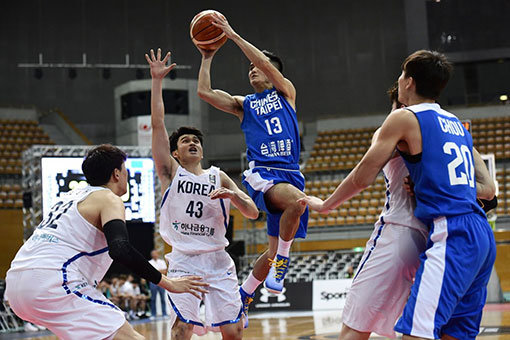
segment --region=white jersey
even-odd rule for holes
[[[379,221],[375,224],[377,225],[385,222],[409,227],[426,231],[428,234],[428,227],[414,216],[414,210],[416,206],[416,203],[413,197],[411,197],[404,187],[404,178],[409,175],[409,173],[401,156],[398,156],[389,160],[382,170],[386,184],[386,202],[380,216]]]
[[[80,275],[93,285],[101,280],[113,261],[108,254],[108,247],[104,233],[91,224],[79,213],[77,205],[95,191],[108,189],[101,187],[88,186],[80,189],[76,189],[61,195],[60,200],[52,208],[50,212],[39,225],[31,236],[19,250],[11,264],[10,272],[32,269],[51,269],[62,270],[63,286],[65,290],[68,279]]]
[[[160,222],[160,233],[163,239],[176,250],[182,253],[191,255],[215,251],[223,249],[229,244],[225,236],[229,221],[230,199],[219,199],[213,200],[208,197],[209,193],[216,189],[221,187],[220,172],[218,167],[211,167],[202,174],[198,176],[179,166],[171,183],[164,195],[162,200]]]

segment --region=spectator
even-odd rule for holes
[[[150,283],[151,301],[150,303],[151,307],[151,318],[156,318],[156,302],[157,296],[159,293],[161,303],[162,315],[165,316],[167,315],[166,311],[166,307],[165,292],[158,286]],[[161,259],[157,250],[152,250],[151,255],[152,259],[148,262],[163,274],[166,274],[167,266],[165,260]]]

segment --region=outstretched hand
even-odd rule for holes
[[[231,39],[235,37],[236,33],[232,28],[225,17],[216,13],[213,13],[212,16],[214,20],[211,23],[215,26],[223,30],[223,31],[227,37],[227,38]]]
[[[213,199],[229,199],[233,197],[234,195],[234,191],[231,190],[223,187],[220,187],[220,188],[213,190],[209,195],[210,198]]]
[[[171,52],[167,52],[167,53],[163,60],[161,60],[161,49],[158,47],[156,56],[153,49],[150,50],[150,58],[148,54],[145,54],[145,57],[150,66],[150,71],[152,78],[157,79],[163,79],[177,64],[173,63],[167,67],[166,64],[171,56]]]
[[[331,211],[329,210],[324,208],[324,201],[321,199],[317,197],[313,196],[305,196],[301,198],[296,201],[298,202],[304,206],[308,205],[310,209],[311,209],[320,213],[327,214]]]
[[[201,300],[201,293],[209,293],[205,288],[209,286],[209,283],[201,282],[202,278],[198,276],[188,276],[176,278],[170,278],[163,276],[161,281],[159,285],[165,289],[171,292],[176,293],[189,293],[195,296]]]

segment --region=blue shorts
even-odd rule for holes
[[[416,274],[415,282],[412,286],[410,296],[400,319],[395,326],[395,330],[404,334],[419,337],[434,339],[439,339],[445,334],[460,339],[475,339],[479,332],[482,310],[486,300],[486,287],[489,280],[496,255],[496,246],[493,233],[486,219],[481,215],[475,213],[458,216],[436,218],[431,228],[427,249],[420,257],[421,264]]]
[[[271,211],[267,206],[263,195],[273,186],[279,183],[289,183],[303,192],[305,185],[305,179],[303,174],[298,170],[290,170],[278,168],[274,167],[251,167],[243,173],[243,185],[247,188],[249,196],[253,199],[259,209],[267,212],[267,223],[268,235],[278,237],[279,235],[279,224],[282,213]],[[305,238],[307,234],[308,212],[308,206],[300,219],[300,224],[295,234],[295,238]]]

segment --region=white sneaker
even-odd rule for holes
[[[35,332],[39,330],[37,327],[32,324],[27,322],[28,323],[25,323],[24,327],[24,331],[29,332]]]

